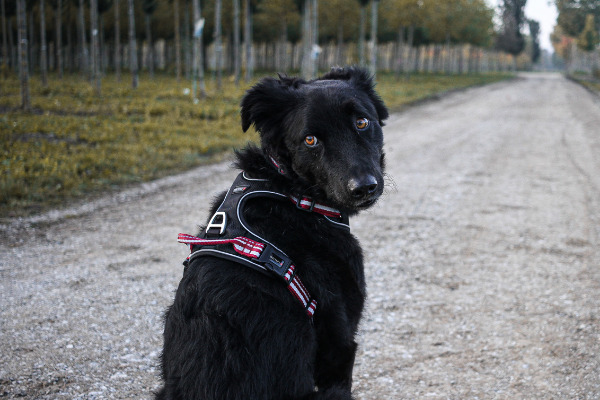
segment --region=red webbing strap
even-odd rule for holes
[[[289,196],[290,200],[297,205],[297,207],[307,211],[312,211],[330,217],[341,218],[341,212],[338,210],[319,203],[314,202],[310,197],[306,197],[298,198],[294,196]]]
[[[186,234],[178,234],[178,242],[188,244],[191,250],[194,245],[209,245],[232,244],[236,252],[249,258],[255,259],[259,258],[265,246],[264,244],[241,236],[231,239],[205,239]],[[290,292],[302,305],[309,317],[313,316],[316,310],[317,304],[316,300],[312,299],[308,291],[300,279],[295,273],[295,267],[292,263],[283,277],[287,284],[287,288]]]

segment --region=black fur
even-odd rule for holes
[[[318,305],[312,322],[280,280],[268,277],[240,264],[213,257],[198,257],[185,271],[174,300],[165,317],[164,346],[161,362],[164,386],[156,396],[157,400],[174,399],[231,400],[266,399],[351,399],[352,372],[356,348],[355,337],[366,295],[362,252],[358,242],[350,232],[336,227],[320,215],[297,210],[291,202],[261,198],[248,201],[244,216],[255,231],[287,253],[297,267],[297,272]],[[295,195],[308,195],[321,202],[353,214],[373,204],[383,191],[383,139],[381,126],[389,114],[373,88],[373,82],[367,72],[358,68],[338,68],[314,81],[285,77],[264,79],[248,91],[241,104],[242,126],[245,131],[253,124],[261,135],[261,148],[250,146],[238,153],[237,166],[251,176],[270,179],[274,190]],[[363,116],[371,120],[368,129],[359,132],[354,122]],[[285,167],[285,175],[280,174],[269,160],[269,154]],[[317,137],[318,146],[308,147],[303,140],[308,134]],[[222,198],[215,201],[213,213]]]

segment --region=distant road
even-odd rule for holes
[[[385,128],[389,187],[378,205],[350,222],[354,233],[360,238],[366,253],[369,302],[361,332],[354,382],[356,399],[600,399],[600,99],[557,74],[522,74],[515,80],[457,93],[392,116]],[[181,276],[186,247],[175,243],[177,232],[193,233],[206,217],[207,206],[216,193],[226,188],[235,175],[226,162],[130,189],[119,194],[33,219],[16,221],[0,228],[0,396],[45,399],[109,399],[150,398],[149,392],[159,386],[157,360],[161,347],[162,315]]]

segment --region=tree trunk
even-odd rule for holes
[[[340,66],[345,64],[342,59],[343,54],[344,38],[343,22],[339,21],[338,25],[337,46],[336,50],[335,63]]]
[[[17,0],[17,10],[18,32],[18,43],[19,49],[18,53],[19,59],[19,70],[21,90],[22,108],[27,111],[31,110],[29,84],[28,53],[27,29],[26,10],[25,0]]]
[[[277,66],[276,65],[277,72],[286,72],[287,70],[286,50],[287,42],[287,25],[286,21],[283,17],[280,26],[279,45],[278,54],[276,54]]]
[[[35,36],[34,28],[33,9],[29,13],[29,19],[28,26],[29,30],[28,37],[28,59],[29,73],[32,74],[34,66],[34,58],[33,49],[35,45],[35,40],[34,42]]]
[[[57,8],[55,9],[56,31],[56,38],[55,45],[58,75],[59,79],[63,79],[63,69],[62,46],[62,0],[57,0]]]
[[[241,66],[240,36],[240,0],[233,0],[233,8],[234,6],[233,15],[234,19],[233,40],[233,45],[234,77],[235,85],[239,86]]]
[[[312,63],[310,58],[311,56],[311,30],[310,25],[311,19],[311,15],[310,11],[311,7],[311,0],[304,0],[303,21],[303,37],[302,35],[303,48],[302,69],[301,74],[304,79],[311,79],[311,74],[310,67]]]
[[[2,21],[3,39],[3,61],[5,72],[7,72],[8,68],[8,60],[9,56],[8,47],[7,28],[6,23],[5,0],[1,0]]]
[[[358,50],[359,64],[361,67],[365,67],[365,33],[366,27],[365,29],[366,23],[366,6],[361,5],[360,15],[359,34]]]
[[[145,14],[146,32],[146,37],[148,48],[147,62],[151,78],[155,77],[154,76],[154,52],[151,33],[151,14],[147,13]]]
[[[174,20],[175,40],[176,62],[176,74],[178,83],[181,79],[182,72],[181,59],[181,42],[180,27],[179,4],[179,0],[174,0],[173,4],[174,10]]]
[[[198,34],[194,34],[194,49],[193,60],[194,88],[193,93],[194,99],[198,99],[198,89],[200,93],[200,98],[205,99],[206,97],[206,92],[204,76],[204,72],[202,32]],[[201,18],[201,9],[199,0],[193,0],[194,27],[200,20]],[[199,82],[199,90],[196,86],[196,82]]]
[[[99,40],[98,19],[98,7],[97,0],[90,0],[90,23],[91,27],[92,49],[92,61],[93,59],[92,67],[92,71],[93,81],[95,85],[96,94],[99,96],[101,95],[101,86],[100,65],[101,61],[100,56]]]
[[[78,15],[78,22],[79,44],[79,61],[80,73],[83,77],[88,71],[89,61],[85,28],[84,7],[84,0],[79,0]]]
[[[47,50],[46,35],[45,12],[45,0],[40,0],[40,39],[41,43],[40,48],[40,60],[41,76],[43,88],[48,86],[47,77]]]
[[[120,34],[120,17],[119,19],[120,14],[119,9],[119,0],[115,0],[114,7],[115,19],[114,34],[115,38],[114,43],[115,48],[114,51],[114,64],[116,79],[119,83],[121,80],[121,67]]]
[[[250,0],[244,0],[244,7],[245,19],[244,30],[245,56],[245,64],[246,68],[245,75],[245,81],[248,82],[252,79],[253,75],[253,68],[252,45],[252,20],[250,4]]]
[[[318,54],[316,53],[316,49],[318,46],[318,0],[312,0],[311,11],[312,12],[311,17],[311,66],[310,70],[311,78],[315,78],[318,73]]]
[[[377,39],[378,7],[378,0],[371,0],[372,4],[371,27],[371,57],[370,68],[374,78],[376,77],[377,67]]]
[[[216,83],[217,89],[222,89],[222,80],[223,58],[222,26],[221,22],[222,12],[222,0],[215,0],[215,30],[214,34],[215,44],[215,57],[216,79]]]
[[[129,51],[130,71],[132,75],[132,88],[137,88],[139,81],[138,70],[137,53],[137,49],[135,33],[135,22],[134,5],[133,0],[128,0],[129,34]]]

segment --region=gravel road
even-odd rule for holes
[[[524,74],[515,80],[460,92],[392,116],[385,130],[389,187],[378,205],[350,222],[365,249],[369,301],[361,331],[355,373],[356,399],[600,399],[600,100],[558,74]],[[204,221],[211,197],[228,186],[236,173],[224,162],[129,189],[88,203],[36,217],[5,222],[0,228],[0,397],[39,399],[148,399],[159,384],[157,362],[161,345],[162,315],[181,276],[186,247],[175,242],[178,232],[195,233],[196,225]]]

